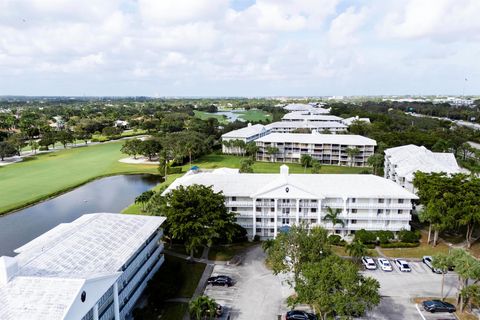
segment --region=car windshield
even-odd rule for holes
[[[402,264],[403,269],[404,268],[408,268],[407,269],[409,268],[408,264]]]

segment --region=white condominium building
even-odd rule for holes
[[[208,172],[198,172],[190,171],[182,177],[174,181],[164,193],[165,194],[181,185],[186,186],[197,184],[211,186],[215,192],[223,192],[226,205],[230,211],[238,213],[237,223],[246,229],[250,237],[257,235],[264,239],[274,238],[279,231],[301,222],[313,226],[320,225],[342,236],[348,236],[361,229],[370,230],[389,230],[395,232],[405,229],[410,230],[412,199],[417,199],[416,196],[389,180],[374,175],[326,174],[289,174],[287,165],[281,165],[280,174],[254,174],[240,173],[236,170],[219,169]],[[329,207],[340,212],[339,218],[345,223],[332,226],[331,222],[323,220]]]
[[[321,134],[314,132],[310,134],[280,133],[272,133],[256,140],[255,142],[259,149],[257,153],[257,160],[261,161],[282,162],[289,162],[296,163],[300,162],[301,155],[306,154],[323,164],[361,166],[368,166],[367,160],[373,154],[376,144],[375,140],[358,135],[334,134]],[[352,157],[347,153],[348,149],[357,149],[358,153]],[[277,152],[271,153],[272,148],[276,148]]]
[[[317,114],[307,111],[296,111],[294,112],[290,112],[283,116],[282,121],[304,121],[306,120],[312,122],[319,122],[317,121],[324,122],[333,121],[342,123],[343,118],[337,116],[331,115]]]
[[[342,123],[346,125],[346,126],[350,126],[351,125],[355,122],[364,122],[369,124],[370,123],[370,119],[368,118],[361,118],[357,116],[354,117],[346,118],[342,120]]]
[[[124,319],[130,315],[133,307],[146,286],[148,281],[163,263],[163,246],[160,240],[162,235],[161,224],[165,221],[164,217],[117,214],[97,213],[84,215],[72,222],[61,224],[14,251],[18,254],[14,257],[0,256],[0,320],[58,320],[62,319],[89,320]]]
[[[305,120],[306,121],[288,121],[274,122],[267,125],[266,126],[271,133],[290,133],[300,129],[304,129],[312,131],[316,131],[320,132],[327,131],[330,133],[343,133],[347,131],[348,126],[342,123],[334,121],[313,121],[313,122]]]
[[[265,126],[260,124],[251,125],[250,122],[246,127],[228,132],[222,135],[222,142],[228,141],[228,142],[238,140],[242,141],[246,143],[253,141],[270,133],[269,129]],[[244,151],[239,147],[234,145],[230,145],[222,143],[222,152],[226,154],[239,154]]]
[[[312,113],[313,114],[328,114],[330,113],[330,109],[331,108],[327,109],[309,104],[300,104],[296,103],[298,104],[289,104],[284,107],[284,109],[291,112],[298,111],[308,111]]]
[[[437,153],[429,150],[423,146],[410,145],[406,145],[385,150],[384,173],[384,177],[393,181],[411,192],[415,192],[413,184],[414,174],[418,171],[427,173],[438,172],[444,172],[450,174],[465,172],[458,164],[453,153]]]

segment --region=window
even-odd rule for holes
[[[311,212],[313,213],[316,213],[317,211],[317,209],[315,208],[311,208]]]
[[[302,208],[299,208],[299,212],[302,212]]]
[[[398,199],[398,203],[400,204],[404,203],[404,199]]]
[[[274,212],[275,210],[274,206],[273,208],[272,206],[270,209],[271,212]]]
[[[290,223],[289,220],[291,219],[287,218],[283,218],[282,220],[282,224],[285,224],[283,225],[288,224]]]
[[[261,222],[261,218],[256,218],[256,222]]]
[[[386,211],[386,214],[390,214],[390,210],[388,208]]]
[[[317,221],[317,219],[311,219],[310,222],[312,223],[316,223]]]
[[[237,207],[232,207],[231,210],[232,211],[236,212],[237,211]]]
[[[356,203],[356,198],[351,198],[351,203]]]
[[[270,222],[274,222],[275,220],[276,219],[272,218],[271,217]]]
[[[260,207],[256,207],[256,212],[261,212],[262,210]]]
[[[232,197],[231,199],[232,201],[236,201],[236,197]]]
[[[290,208],[283,208],[282,212],[285,214],[288,214],[286,215],[290,214]]]
[[[378,199],[378,203],[384,203],[384,199]]]
[[[351,224],[356,224],[357,222],[357,220],[353,219],[351,220]]]
[[[270,233],[274,233],[274,229],[272,227],[270,230]]]
[[[378,209],[377,212],[377,214],[382,214],[383,212],[383,210],[382,209]]]
[[[261,228],[256,228],[256,233],[261,233]]]

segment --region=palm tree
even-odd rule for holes
[[[448,268],[453,264],[451,261],[451,257],[446,254],[439,254],[435,256],[434,255],[432,263],[432,267],[438,269],[442,272],[441,293],[441,299],[443,302],[444,298],[444,287],[445,275],[448,270]]]
[[[310,155],[306,154],[302,154],[300,160],[300,162],[304,168],[304,172],[306,172],[306,168],[312,165],[313,158]]]
[[[367,248],[361,241],[357,240],[358,241],[354,241],[346,246],[346,252],[353,258],[355,262],[358,262],[362,256],[364,256],[368,253]]]
[[[327,213],[323,218],[324,221],[331,221],[332,225],[332,234],[336,233],[335,232],[335,226],[338,224],[342,225],[342,227],[346,226],[343,220],[339,218],[340,213],[341,215],[342,210],[337,208],[338,209],[332,209],[331,207],[327,207]]]
[[[270,147],[272,146],[266,148],[268,149],[266,151],[268,155],[269,153],[272,162],[274,162],[274,155],[278,153],[279,151],[280,150],[276,147]]]
[[[216,311],[217,305],[214,299],[210,298],[207,296],[201,295],[189,302],[189,310],[190,318],[195,320],[214,319]]]
[[[348,148],[345,150],[350,160],[350,166],[353,166],[355,156],[357,156],[360,152],[360,150],[356,147],[352,148]]]
[[[230,151],[231,146],[232,148],[232,142],[229,140],[223,140],[222,143],[224,147],[225,145],[226,151],[225,153],[229,153]]]
[[[367,163],[371,166],[373,167],[373,172],[375,176],[377,173],[377,169],[381,167],[383,163],[384,157],[380,154],[374,154],[368,158]]]
[[[135,199],[135,204],[142,204],[142,211],[145,212],[145,205],[155,193],[153,190],[148,190],[144,192],[137,197]]]

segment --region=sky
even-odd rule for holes
[[[0,0],[0,95],[125,96],[293,96],[420,95],[431,94],[468,95],[480,94],[480,1],[473,0],[102,0]]]

